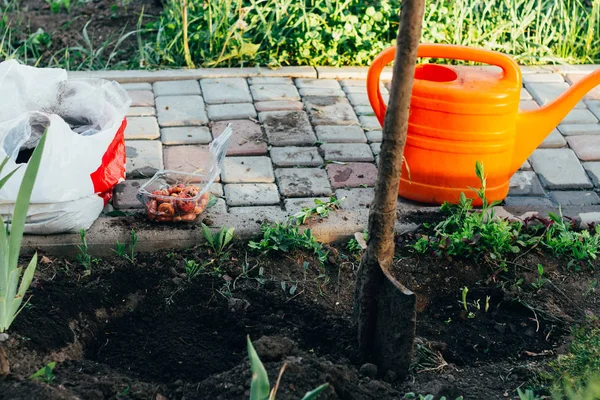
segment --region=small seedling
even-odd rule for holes
[[[28,378],[28,379],[41,381],[48,384],[52,382],[55,378],[53,371],[56,365],[56,362],[51,362],[37,371]]]
[[[68,12],[70,11],[70,0],[46,0],[50,7],[51,12],[54,13],[59,13],[62,7],[63,8]]]
[[[470,290],[466,286],[462,288],[461,293],[463,307],[465,311],[468,311],[467,296],[468,291]]]
[[[532,283],[532,286],[536,289],[541,289],[548,280],[549,279],[547,279],[543,277],[544,271],[544,267],[540,264],[538,264],[537,267],[538,276],[536,280]]]
[[[234,228],[229,228],[223,227],[218,233],[214,234],[211,231],[205,224],[202,224],[203,235],[206,240],[217,256],[223,255],[227,247],[234,238]]]
[[[115,251],[118,256],[124,258],[132,264],[136,263],[135,262],[135,247],[137,243],[138,239],[137,235],[133,229],[131,231],[131,242],[127,249],[126,243],[121,243],[117,240],[115,247]]]
[[[190,281],[194,278],[201,272],[204,270],[205,266],[203,265],[198,264],[195,260],[185,260],[185,269],[188,281]]]
[[[487,313],[489,309],[491,297],[490,296],[486,296],[485,308],[485,312]]]
[[[276,394],[279,387],[282,376],[286,368],[287,364],[284,363],[281,369],[275,386],[271,390],[267,373],[265,368],[254,348],[248,335],[247,340],[247,345],[252,375],[250,394],[250,400],[275,400]],[[306,393],[302,399],[303,400],[314,400],[330,385],[326,383],[311,391]]]
[[[80,235],[81,243],[78,247],[80,254],[77,255],[77,259],[84,267],[87,271],[91,271],[92,265],[92,258],[88,251],[88,246],[86,238],[86,233],[84,229],[80,229]]]
[[[596,293],[596,287],[598,283],[598,280],[596,279],[592,279],[594,280],[589,281],[587,290],[586,291],[584,294],[584,297],[588,297],[590,294],[595,293]]]
[[[328,217],[330,211],[340,209],[340,202],[344,200],[344,198],[339,200],[332,196],[326,203],[318,199],[314,199],[315,207],[305,207],[299,212],[292,216],[301,224],[305,224],[308,219],[313,216],[317,215],[323,218]]]

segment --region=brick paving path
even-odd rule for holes
[[[128,117],[129,123],[126,133],[128,155],[127,174],[128,180],[116,190],[114,204],[117,209],[140,208],[134,198],[136,188],[157,169],[195,170],[212,139],[220,134],[228,122],[233,124],[234,132],[220,183],[213,189],[223,194],[229,212],[240,212],[237,207],[270,206],[290,213],[298,210],[298,204],[309,204],[313,198],[334,195],[345,196],[359,207],[366,207],[372,194],[370,188],[374,185],[381,138],[381,127],[373,114],[367,98],[364,79],[265,77],[217,77],[203,79],[124,83],[133,101]],[[566,206],[600,205],[600,198],[596,192],[600,187],[600,88],[589,93],[548,137],[514,176],[506,204],[533,208],[560,204]],[[589,71],[590,66],[554,72],[551,67],[524,68],[521,108],[533,109],[552,100]],[[347,69],[334,70],[329,75],[353,76],[353,72],[339,73]],[[382,93],[387,97],[387,90],[383,86]]]

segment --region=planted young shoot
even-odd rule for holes
[[[138,239],[137,235],[133,229],[131,231],[131,241],[128,246],[124,243],[117,241],[115,247],[115,251],[118,256],[128,260],[131,264],[135,264],[135,247],[137,243]],[[87,250],[87,243],[86,245],[86,252]]]
[[[44,132],[27,165],[16,200],[14,211],[10,223],[6,225],[1,215],[0,218],[0,260],[0,333],[7,330],[23,307],[22,303],[33,278],[37,264],[37,252],[32,258],[24,272],[18,264],[18,259],[20,254],[22,238],[31,196],[36,178],[40,165],[47,134]],[[0,179],[0,189],[11,177],[15,170]],[[8,161],[8,157],[0,165],[0,174]]]
[[[280,381],[287,365],[288,364],[284,364],[281,369],[275,386],[271,389],[267,373],[265,368],[254,348],[248,336],[247,339],[247,345],[252,375],[250,394],[250,400],[275,400],[277,391],[279,387]],[[323,390],[325,390],[328,386],[327,382],[312,391],[306,393],[301,400],[315,400]]]
[[[41,368],[29,377],[28,379],[41,381],[48,384],[55,380],[55,376],[53,372],[57,362],[51,362],[45,366]]]
[[[215,234],[211,232],[210,228],[204,224],[202,224],[203,235],[209,245],[213,250],[218,257],[222,256],[225,252],[228,246],[234,237],[234,228],[229,228],[223,227],[220,231]]]

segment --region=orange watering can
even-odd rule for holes
[[[477,188],[481,185],[475,174],[475,165],[478,160],[483,163],[487,177],[487,201],[503,200],[508,192],[510,179],[528,157],[586,93],[600,83],[600,70],[595,71],[572,86],[554,101],[536,110],[520,111],[519,107],[522,79],[518,64],[509,56],[496,52],[452,45],[424,44],[419,46],[418,57],[463,60],[499,66],[501,71],[487,68],[426,64],[417,65],[411,101],[408,134],[404,153],[405,159],[399,191],[401,197],[426,203],[440,204],[446,201],[456,203],[462,191],[470,197],[471,188]],[[382,127],[387,109],[379,88],[380,75],[383,68],[394,60],[396,48],[385,49],[374,61],[367,74],[367,90],[370,103]]]

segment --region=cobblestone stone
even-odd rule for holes
[[[194,80],[182,80],[180,81],[165,81],[155,82],[153,85],[154,93],[156,97],[162,96],[183,95],[201,95],[200,87],[198,81]]]
[[[327,172],[333,188],[351,187],[374,186],[377,178],[377,169],[373,163],[348,163],[344,165],[334,164],[327,165]]]
[[[251,103],[252,99],[246,80],[242,78],[211,78],[207,79],[203,79],[200,81],[204,98],[207,104],[236,103]]]
[[[373,200],[374,196],[374,188],[359,188],[355,189],[337,189],[335,193],[338,200],[345,198],[341,203],[341,208],[347,210],[354,210],[358,209],[369,208]]]
[[[589,100],[600,100],[600,89],[596,86],[587,93],[584,95],[584,99]],[[566,77],[566,81],[570,84],[572,85],[578,82],[588,74],[567,74]]]
[[[595,135],[600,134],[600,124],[596,123],[591,124],[563,124],[558,126],[558,130],[565,136],[588,135]]]
[[[306,113],[302,111],[275,111],[271,112],[260,112],[259,119],[263,124],[270,145],[277,146],[313,145],[316,141],[316,137],[311,126],[310,122]]]
[[[586,100],[585,103],[590,111],[596,118],[600,119],[600,100]]]
[[[144,208],[144,206],[137,198],[137,192],[142,185],[148,181],[148,179],[141,180],[127,180],[115,186],[114,192],[113,203],[114,207],[120,210],[129,209],[137,209]]]
[[[362,125],[363,129],[367,130],[380,130],[383,128],[382,127],[377,118],[378,117],[372,116],[364,116],[364,115],[359,117],[361,125]]]
[[[539,180],[536,173],[532,171],[518,171],[510,178],[509,192],[509,196],[521,195],[528,196],[543,196],[545,193]]]
[[[323,202],[328,202],[330,198],[326,197],[312,197],[308,198],[297,198],[285,199],[284,202],[285,209],[291,216],[301,211],[304,207],[310,208],[315,206],[314,200],[317,199]]]
[[[278,167],[309,166],[319,166],[325,162],[320,155],[316,147],[273,147],[270,151],[270,155],[274,165]]]
[[[337,144],[322,144],[321,149],[324,153],[324,157],[326,161],[369,162],[375,161],[370,146],[367,144],[343,143],[339,143]]]
[[[275,181],[270,157],[259,156],[257,157],[225,157],[224,168],[222,175],[222,181],[225,183],[271,183]]]
[[[570,86],[565,82],[557,82],[553,83],[531,83],[525,85],[526,89],[530,92],[532,96],[539,104],[544,105],[552,101],[566,90]],[[584,103],[580,101],[576,106],[576,108],[585,108]]]
[[[370,130],[372,131],[367,131],[365,132],[367,139],[369,143],[378,143],[382,141],[382,131],[380,130]]]
[[[543,184],[550,189],[585,189],[593,187],[580,163],[578,161],[572,149],[537,149],[529,159],[534,169],[538,174]],[[586,137],[580,136],[576,138]]]
[[[528,160],[527,160],[523,162],[523,163],[519,169],[519,170],[523,170],[523,171],[527,170],[532,170],[531,164],[530,164]]]
[[[250,77],[247,82],[251,85],[255,85],[276,84],[284,84],[293,85],[293,82],[291,78],[287,77]]]
[[[304,101],[311,120],[314,125],[358,125],[358,120],[351,105],[346,98],[336,97],[305,97]]]
[[[373,110],[371,106],[370,105],[368,106],[355,106],[354,109],[355,113],[359,116],[364,115],[371,116],[375,115]]]
[[[119,85],[124,89],[128,91],[141,90],[152,90],[152,85],[149,83],[145,82],[142,82],[138,83],[124,83]]]
[[[346,97],[345,93],[341,89],[319,88],[299,88],[299,94],[303,97],[310,96],[333,97]]]
[[[331,126],[321,125],[314,128],[319,141],[329,143],[366,143],[367,139],[362,129],[358,126],[335,125]]]
[[[138,139],[149,139],[151,140],[160,137],[160,133],[159,128],[157,121],[155,117],[131,117],[127,119],[127,126],[125,132],[125,140]]]
[[[127,179],[146,178],[153,176],[156,171],[163,169],[162,145],[160,141],[152,140],[135,140],[126,142],[127,172]]]
[[[167,145],[184,145],[205,144],[209,144],[212,140],[212,135],[207,127],[173,127],[169,128],[161,128],[161,141]]]
[[[334,79],[309,79],[299,78],[295,80],[296,87],[301,88],[320,88],[333,89],[337,89],[341,90],[340,84]]]
[[[593,124],[598,123],[598,119],[587,109],[572,109],[567,115],[561,122],[561,124]]]
[[[558,74],[550,73],[539,73],[537,74],[527,74],[523,75],[523,79],[522,79],[524,83],[536,83],[540,82],[542,83],[559,82],[563,82],[565,81],[562,75]]]
[[[367,94],[357,93],[350,93],[347,97],[352,105],[356,107],[357,106],[369,106],[370,108],[370,103]],[[389,100],[389,96],[384,94],[383,97],[386,104],[387,104]]]
[[[228,146],[227,153],[228,156],[251,156],[266,155],[268,151],[268,146],[261,129],[260,125],[250,120],[227,120],[214,123],[212,129],[213,136],[216,138],[223,132],[228,124],[231,123],[233,132]]]
[[[154,107],[130,107],[127,112],[126,117],[141,117],[152,116],[156,116],[156,111]]]
[[[596,205],[600,204],[600,197],[594,192],[570,191],[555,191],[550,193],[555,202],[563,206],[587,206]]]
[[[592,180],[593,184],[597,187],[600,187],[600,162],[584,162],[582,165]]]
[[[165,169],[175,171],[180,171],[186,173],[198,173],[198,170],[204,166],[204,161],[208,157],[209,151],[209,146],[205,145],[179,145],[175,146],[164,146],[164,159]],[[197,178],[192,178],[191,182],[197,182]]]
[[[235,119],[256,118],[257,114],[253,104],[249,103],[238,103],[234,104],[216,104],[207,106],[208,116],[211,121],[218,121]]]
[[[190,126],[208,124],[208,119],[204,107],[204,102],[201,96],[162,96],[156,98],[156,104],[158,115],[158,119],[160,127],[185,126]]]
[[[529,100],[533,98],[529,92],[524,88],[522,88],[520,94],[520,99],[523,100]]]
[[[574,151],[578,158],[584,161],[600,161],[600,135],[595,135],[591,136],[587,135],[583,135],[579,136],[571,136],[566,139],[569,145]]]
[[[277,204],[280,202],[280,198],[276,184],[224,184],[224,190],[227,204],[230,206],[255,206]],[[236,213],[232,208],[229,212]]]
[[[250,88],[254,101],[272,101],[299,100],[300,96],[295,86],[287,84],[265,84],[263,85],[251,85]]]
[[[140,106],[154,106],[155,104],[154,94],[149,90],[129,90],[128,94],[132,101],[131,106],[135,107]]]
[[[250,219],[255,222],[258,227],[263,223],[271,223],[283,221],[287,215],[279,206],[247,206],[243,207],[234,207],[230,208],[230,214]]]
[[[371,149],[374,155],[378,156],[380,154],[381,148],[381,143],[370,143]]]
[[[215,196],[220,197],[224,197],[223,185],[220,183],[214,183],[210,185],[209,192]]]
[[[261,102],[257,102],[253,104],[258,112],[269,111],[294,110],[303,110],[303,103],[298,101],[263,101]]]
[[[286,197],[300,197],[323,196],[328,196],[332,194],[331,187],[326,173],[323,169],[315,168],[286,168],[274,170],[281,194]]]
[[[540,145],[539,147],[542,148],[559,148],[564,147],[567,143],[563,136],[560,133],[557,129],[554,129],[544,140]]]
[[[552,208],[556,208],[552,201],[546,198],[542,197],[518,196],[508,196],[505,200],[505,206],[517,207],[531,210],[535,210]]]
[[[227,208],[226,201],[222,198],[216,198],[214,204],[206,209],[206,215],[209,217],[213,215],[223,215],[227,213]]]

